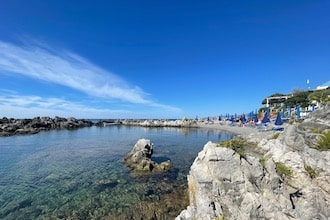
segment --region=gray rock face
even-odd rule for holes
[[[153,153],[153,144],[147,139],[139,139],[127,156],[126,155],[125,161],[128,166],[129,167],[133,170],[139,172],[163,171],[168,171],[171,167],[170,161],[166,161],[159,164],[154,161],[150,160]]]
[[[247,152],[245,159],[232,149],[220,147],[218,144],[209,142],[204,147],[195,160],[188,176],[188,181],[190,204],[175,220],[209,220],[218,218],[229,219],[285,219],[314,219],[325,220],[330,218],[330,151],[320,151],[313,148],[312,142],[308,141],[308,136],[312,132],[308,129],[311,120],[316,128],[323,128],[330,125],[329,114],[330,107],[323,112],[317,112],[304,122],[299,124],[288,125],[277,139],[272,139],[273,133],[266,134],[257,138],[251,134],[248,138],[258,141],[258,151],[260,155]]]

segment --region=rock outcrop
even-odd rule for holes
[[[221,147],[220,144],[208,142],[195,160],[188,176],[188,181],[190,204],[175,220],[212,219],[291,219],[314,219],[325,220],[330,218],[330,150],[316,150],[316,142],[319,138],[317,134],[313,133],[311,128],[324,130],[329,128],[330,122],[329,117],[330,111],[329,107],[314,113],[304,122],[286,126],[284,131],[276,139],[273,132],[266,132],[261,135],[257,133],[244,137],[249,140],[257,141],[257,147],[247,147],[244,152],[229,148]]]
[[[152,160],[151,157],[153,153],[153,144],[147,139],[139,139],[127,156],[126,155],[125,161],[129,168],[130,167],[133,171],[140,172],[144,172],[159,171],[163,172],[169,170],[171,167],[170,161],[165,161],[159,164]]]
[[[17,119],[9,118],[3,117],[5,118],[0,119],[0,136],[9,136],[23,134],[34,134],[44,130],[59,129],[72,129],[91,126],[93,125],[93,122],[87,120],[71,118],[65,118],[57,117],[53,118],[47,117],[37,117],[30,119]]]

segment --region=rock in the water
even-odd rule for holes
[[[152,160],[151,159],[152,153],[153,155],[153,144],[147,139],[139,139],[129,154],[126,156],[125,161],[128,166],[129,167],[133,170],[135,171],[150,172],[155,170],[164,172],[172,168],[171,167],[170,161],[166,161],[159,164]]]

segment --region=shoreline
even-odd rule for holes
[[[254,133],[258,133],[258,130],[254,127],[242,126],[232,125],[216,123],[209,123],[207,124],[203,122],[197,122],[198,128],[203,128],[210,129],[221,130],[232,133],[236,135],[246,136]]]
[[[56,129],[76,129],[85,127],[96,126],[100,127],[118,125],[130,126],[153,127],[191,128],[212,129],[225,131],[237,135],[245,136],[257,133],[265,133],[260,131],[256,127],[252,127],[248,125],[241,126],[237,125],[231,125],[226,122],[213,121],[213,122],[197,121],[193,119],[171,120],[155,119],[151,120],[100,120],[96,122],[92,122],[91,120],[68,118],[54,117],[56,118],[44,117],[38,117],[30,119],[9,119],[5,117],[0,120],[0,136],[30,135],[38,133],[41,131],[46,131]]]

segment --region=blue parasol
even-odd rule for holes
[[[291,119],[292,115],[292,111],[291,106],[287,107],[289,108],[289,116]]]
[[[246,117],[244,113],[243,112],[242,119],[242,123],[246,123],[247,119],[246,121]]]
[[[281,118],[285,118],[285,109],[283,107],[281,110]]]
[[[300,106],[297,106],[296,109],[296,114],[298,119],[300,119],[301,118],[300,113]]]
[[[267,110],[264,115],[263,120],[262,118],[262,123],[265,123],[263,124],[270,122],[269,115],[269,111]]]
[[[280,113],[277,113],[277,116],[275,121],[275,125],[282,125],[283,123],[283,122],[281,118]]]

